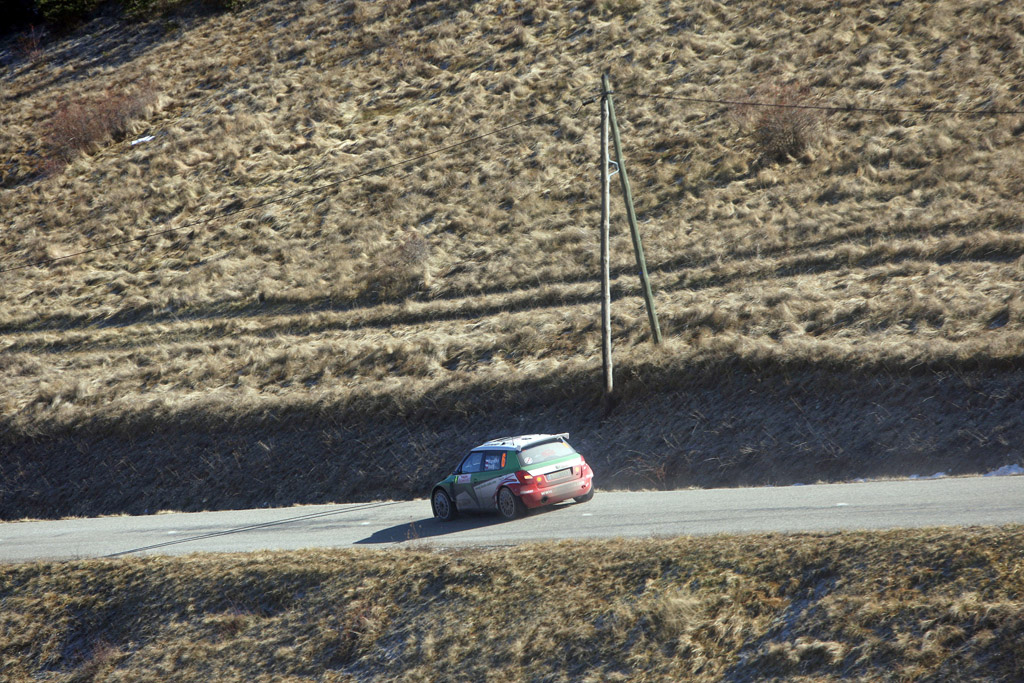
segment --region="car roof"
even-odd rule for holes
[[[504,450],[513,449],[517,451],[521,451],[528,447],[537,445],[543,443],[567,439],[570,433],[563,433],[559,434],[533,434],[499,438],[491,440],[472,450],[491,449],[500,449]]]

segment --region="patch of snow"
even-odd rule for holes
[[[152,135],[147,136],[141,137],[137,139],[130,142],[130,146],[134,146],[143,143],[148,142],[156,138]]]
[[[1024,467],[1017,464],[1013,464],[1011,465],[1006,465],[990,472],[984,475],[985,477],[996,476],[1024,475]]]
[[[947,473],[943,472],[937,472],[930,476],[912,475],[909,478],[913,480],[924,479],[935,479],[947,477]]]

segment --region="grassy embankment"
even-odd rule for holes
[[[862,476],[978,472],[1018,461],[1024,433],[1024,334],[1021,116],[845,112],[810,118],[807,146],[789,157],[771,153],[748,110],[644,97],[653,94],[717,99],[771,96],[764,84],[804,88],[802,100],[840,107],[1023,109],[1024,19],[1012,3],[911,0],[900,4],[799,2],[781,12],[757,3],[511,2],[311,2],[268,2],[235,14],[191,14],[187,7],[130,27],[106,17],[21,54],[14,36],[1,46],[3,106],[0,110],[0,254],[4,269],[95,249],[68,259],[0,273],[0,518],[226,507],[420,495],[462,449],[491,436],[524,431],[571,431],[607,486],[665,486],[812,481]],[[617,219],[613,248],[618,405],[599,414],[597,107],[585,105],[606,70],[611,74],[666,344],[650,345],[627,233]],[[536,116],[536,120],[411,164],[351,180],[352,176]],[[102,103],[127,115],[104,124],[78,120]],[[74,125],[92,125],[96,136],[78,145]]]
[[[322,551],[98,560],[0,567],[0,655],[6,680],[99,681],[339,681],[358,680],[713,681],[726,680],[1015,681],[1024,676],[1024,528],[896,531],[814,535],[561,543],[482,551]]]

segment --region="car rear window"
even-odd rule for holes
[[[564,457],[574,455],[577,453],[569,444],[562,441],[556,441],[536,445],[524,449],[520,454],[521,464],[525,466],[537,465]]]

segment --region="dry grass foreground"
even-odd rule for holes
[[[92,681],[503,681],[718,681],[722,680],[1019,681],[1024,675],[1024,527],[752,537],[720,537],[543,544],[479,551],[320,551],[84,561],[0,566],[0,652],[7,680]]]
[[[975,472],[1019,461],[1024,432],[1024,269],[1022,116],[844,112],[805,121],[796,147],[767,142],[752,112],[648,96],[797,97],[832,106],[1001,110],[1023,109],[1024,17],[1015,3],[944,1],[789,2],[784,12],[760,2],[450,2],[273,0],[235,14],[190,14],[186,6],[157,21],[126,26],[105,18],[24,54],[13,37],[0,46],[0,267],[0,517],[284,503],[421,493],[457,452],[485,438],[517,431],[573,431],[607,482],[635,486],[797,481],[934,471]],[[597,107],[583,105],[610,71],[666,342],[659,350],[650,345],[627,236],[616,221],[614,333],[622,399],[604,422],[595,417],[599,387]],[[54,124],[99,103],[126,103],[79,148],[54,133]],[[530,118],[532,122],[384,173],[347,178]],[[87,251],[72,258],[16,271],[8,268]],[[381,456],[408,461],[397,476]]]

